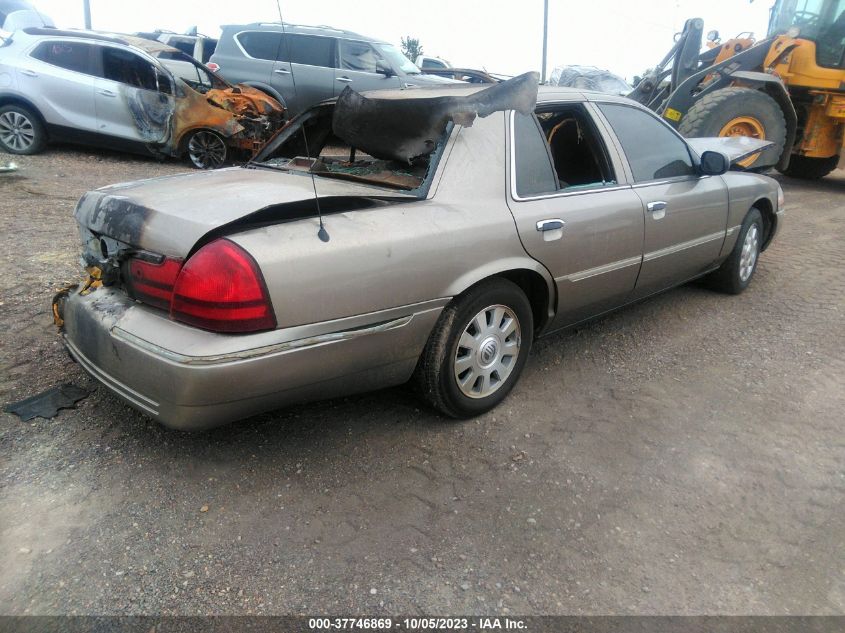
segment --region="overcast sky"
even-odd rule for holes
[[[312,25],[326,24],[371,36],[399,45],[401,36],[418,37],[427,55],[443,57],[456,66],[481,68],[504,74],[516,74],[530,70],[540,70],[542,55],[543,1],[465,0],[423,0],[419,2],[371,0],[323,0],[319,2],[280,0],[285,22]],[[559,64],[583,64],[605,68],[629,79],[659,61],[671,47],[673,34],[681,29],[687,17],[703,17],[706,30],[717,29],[725,39],[747,30],[764,37],[771,0],[549,0],[549,72]],[[279,21],[276,0],[233,0],[229,2],[197,2],[185,0],[91,0],[93,28],[121,32],[163,29],[181,32],[194,25],[207,35],[218,36],[221,24],[242,24],[257,21]],[[83,28],[83,0],[32,0],[38,8],[52,17],[59,28]]]

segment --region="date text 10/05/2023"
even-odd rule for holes
[[[383,631],[400,629],[412,631],[435,631],[458,630],[492,631],[499,630],[525,630],[526,626],[524,621],[518,618],[500,617],[485,617],[480,616],[472,618],[458,617],[421,617],[397,618],[352,617],[346,618],[340,617],[326,618],[328,617],[308,618],[308,628],[316,631],[343,630],[358,630]]]

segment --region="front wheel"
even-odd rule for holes
[[[730,255],[721,266],[707,277],[710,286],[719,291],[731,294],[738,294],[745,290],[750,283],[756,269],[763,241],[763,233],[764,227],[762,215],[758,209],[752,208],[746,216],[740,228],[739,236]]]
[[[444,309],[424,349],[416,370],[414,379],[425,400],[441,413],[454,418],[467,418],[485,413],[500,403],[507,395],[518,379],[528,358],[533,337],[533,318],[531,306],[524,292],[512,282],[498,278],[481,283],[456,299]]]
[[[188,156],[194,166],[200,169],[215,169],[222,166],[226,161],[228,152],[226,144],[222,137],[214,132],[206,130],[201,130],[193,133],[190,138],[187,145]]]

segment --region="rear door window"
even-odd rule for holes
[[[285,36],[285,42],[282,46],[278,60],[299,64],[330,68],[335,68],[335,39],[330,37],[313,36],[292,34]]]
[[[44,41],[36,47],[31,54],[31,57],[52,65],[71,71],[92,75],[92,46],[88,44],[70,41],[53,41]]]
[[[636,182],[641,182],[696,175],[687,145],[665,124],[654,116],[637,108],[620,104],[598,103],[600,110],[608,120],[620,142],[628,160]]]
[[[236,37],[244,51],[251,57],[258,59],[270,60],[275,61],[282,45],[282,34],[275,32],[260,32],[252,31],[239,33]]]

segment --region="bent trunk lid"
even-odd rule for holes
[[[163,177],[110,186],[89,192],[82,197],[75,212],[76,222],[95,235],[107,237],[129,246],[176,258],[185,258],[197,242],[210,232],[272,207],[274,220],[278,222],[317,214],[309,212],[303,213],[303,203],[314,200],[314,189],[309,175],[261,169],[230,168],[219,170]],[[417,199],[413,195],[340,180],[318,179],[317,188],[321,200],[336,198],[372,198]]]

